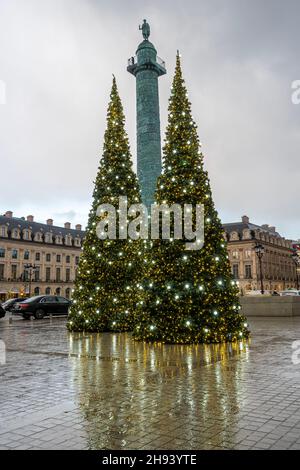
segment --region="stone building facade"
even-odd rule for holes
[[[262,262],[263,284],[266,291],[279,291],[290,288],[296,288],[296,271],[294,262],[291,256],[293,249],[293,242],[283,237],[277,232],[275,227],[266,224],[261,226],[256,225],[250,222],[248,216],[243,216],[241,222],[224,224],[224,237],[227,241],[228,245],[228,252],[234,278],[239,282],[241,293],[246,294],[254,290],[260,290],[260,271],[258,258],[254,249],[256,242],[264,246],[264,254],[262,258]]]
[[[73,230],[70,223],[65,223],[63,228],[54,226],[52,219],[48,219],[46,224],[37,223],[31,215],[26,218],[14,218],[12,212],[8,211],[0,219],[0,301],[13,297],[46,294],[55,294],[70,297],[74,281],[84,235],[81,225],[77,225]],[[35,269],[28,269],[25,265],[34,265]]]
[[[73,230],[70,223],[66,222],[63,227],[54,226],[51,218],[44,224],[34,222],[34,217],[20,218],[13,217],[12,212],[8,211],[0,218],[0,302],[11,297],[46,294],[54,294],[70,297],[73,286],[82,245],[85,233],[79,224]],[[266,225],[259,226],[250,222],[248,216],[243,216],[241,222],[224,224],[224,236],[228,244],[228,253],[234,277],[239,283],[241,293],[246,294],[251,291],[260,289],[260,275],[258,259],[254,249],[256,243],[263,244],[265,251],[262,260],[263,282],[265,291],[278,291],[296,287],[296,272],[295,265],[291,257],[295,242],[286,239],[279,234],[274,227]],[[29,279],[30,271],[24,267],[29,264],[34,265],[36,269],[31,272],[31,283]]]

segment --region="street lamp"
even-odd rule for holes
[[[297,252],[295,251],[294,251],[291,256],[295,264],[296,274],[296,280],[297,290],[299,290],[299,279],[298,268],[300,265],[300,259]]]
[[[264,254],[264,246],[258,243],[256,243],[255,248],[254,248],[259,261],[260,276],[261,288],[261,294],[264,294],[263,278],[262,265],[262,258]]]
[[[32,278],[32,274],[38,270],[38,267],[32,264],[25,264],[24,267],[25,270],[28,271],[29,277],[29,297],[31,297],[31,288]]]

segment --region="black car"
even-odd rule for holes
[[[26,300],[15,304],[15,305],[11,313],[15,314],[22,315],[24,319],[29,319],[32,314],[36,319],[41,319],[50,314],[57,315],[64,315],[68,314],[68,310],[71,303],[70,300],[60,296],[45,295],[41,295],[32,297]]]
[[[6,317],[5,316],[6,312],[5,311],[0,304],[0,318]]]
[[[14,307],[15,304],[26,300],[26,298],[22,297],[24,298],[13,298],[6,301],[2,304],[2,308],[6,311],[12,311]]]

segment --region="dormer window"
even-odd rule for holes
[[[238,232],[234,231],[230,233],[230,241],[235,240],[239,240],[239,237]]]
[[[30,230],[26,229],[23,231],[23,239],[26,240],[30,240],[31,236],[31,234]]]
[[[251,233],[249,229],[244,229],[243,232],[243,239],[251,239]]]
[[[0,236],[3,237],[7,237],[7,227],[4,225],[0,227]]]
[[[48,233],[45,234],[45,242],[48,243],[52,243],[53,239],[52,241],[52,234],[48,232]]]
[[[19,229],[13,229],[12,234],[12,238],[17,239],[21,236],[20,235]]]
[[[69,246],[73,245],[72,244],[72,236],[70,235],[66,235],[65,240],[65,244]]]
[[[42,241],[42,234],[39,232],[38,231],[35,235],[35,241],[40,242]]]
[[[62,238],[59,234],[57,237],[56,235],[55,243],[58,244],[62,244]]]
[[[78,237],[76,237],[74,241],[75,246],[79,246],[77,247],[81,246],[81,239]]]

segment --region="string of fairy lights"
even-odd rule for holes
[[[97,207],[102,203],[116,203],[120,196],[125,195],[129,205],[141,202],[139,185],[132,167],[129,145],[124,126],[125,119],[121,102],[114,79],[109,103],[103,153],[95,183],[92,208],[89,215],[87,234],[80,259],[73,296],[73,302],[67,327],[72,331],[132,331],[135,340],[181,343],[236,341],[249,337],[247,322],[240,312],[237,283],[232,278],[222,227],[213,203],[208,175],[203,166],[203,156],[195,122],[191,113],[191,107],[182,75],[179,55],[177,55],[175,73],[169,103],[169,112],[165,143],[163,150],[164,158],[162,175],[158,178],[155,204],[192,204],[191,212],[194,218],[194,205],[202,203],[205,209],[205,243],[201,250],[185,251],[185,238],[179,240],[174,236],[172,227],[170,240],[140,240],[98,240],[96,229],[98,220]],[[133,217],[129,214],[123,224],[129,225]],[[165,214],[170,215],[170,210],[166,207]]]
[[[125,130],[125,119],[122,106],[114,77],[107,116],[107,127],[104,138],[103,152],[95,182],[92,207],[89,216],[85,239],[77,272],[74,290],[72,297],[73,302],[69,316],[68,327],[70,331],[125,331],[132,330],[136,303],[133,287],[139,279],[141,254],[144,250],[142,241],[112,240],[99,240],[96,230],[99,219],[97,215],[97,209],[100,204],[105,203],[115,204],[120,195],[126,196],[129,204],[141,202],[139,186],[136,175],[133,171],[128,139]],[[127,222],[131,221],[129,216]]]

